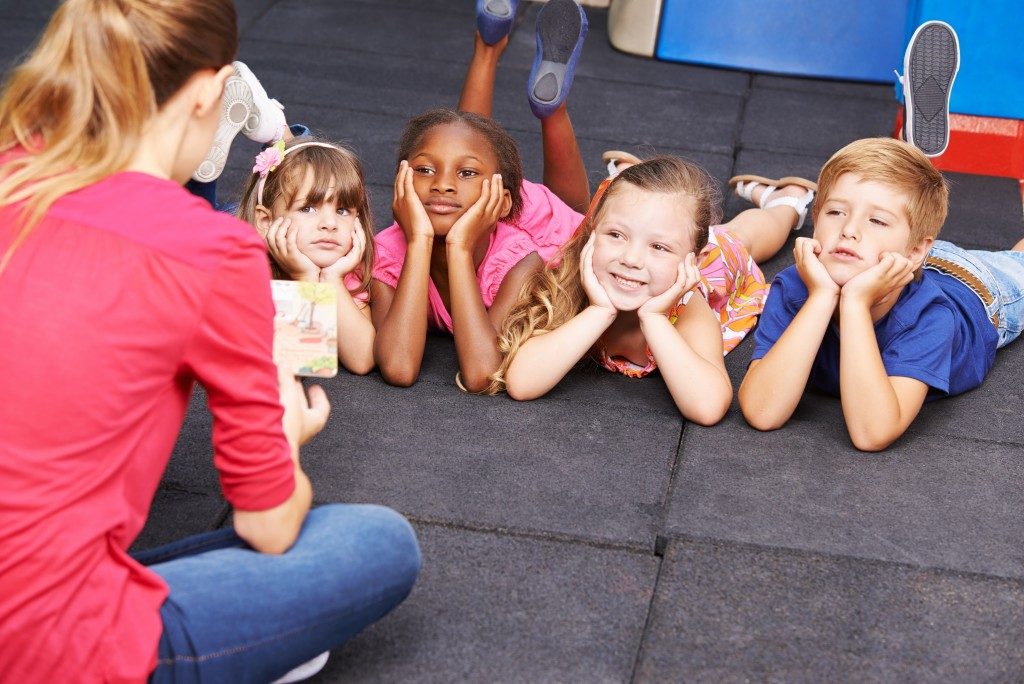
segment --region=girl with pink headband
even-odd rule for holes
[[[373,348],[375,333],[370,314],[368,291],[374,257],[372,223],[361,163],[353,152],[338,144],[316,139],[304,125],[287,125],[280,103],[268,97],[258,79],[242,62],[234,62],[235,72],[225,89],[219,125],[211,148],[187,185],[194,194],[204,197],[216,208],[234,213],[255,228],[266,244],[274,278],[329,283],[336,285],[338,306],[338,354],[341,365],[354,374],[366,374],[374,368]],[[232,140],[239,133],[266,146],[257,156],[239,207],[217,203],[216,180],[224,168]]]
[[[266,243],[274,278],[335,284],[338,295],[338,353],[340,364],[352,373],[365,374],[374,369],[373,346],[376,332],[371,321],[368,290],[374,258],[372,222],[361,163],[353,152],[339,145],[319,140],[307,135],[296,137],[286,134],[287,140],[281,139],[258,155],[238,209],[238,217],[254,226]]]

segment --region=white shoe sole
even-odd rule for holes
[[[193,179],[202,182],[211,182],[220,176],[226,162],[231,143],[240,130],[251,120],[254,110],[252,89],[241,77],[233,76],[226,82],[222,103],[222,116],[212,146],[206,157],[193,174]]]
[[[327,663],[329,656],[329,651],[325,651],[316,657],[304,663],[293,669],[280,678],[274,681],[272,684],[290,684],[294,682],[298,682],[312,677],[321,671]]]

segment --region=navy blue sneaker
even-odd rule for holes
[[[904,73],[900,80],[903,86],[905,106],[904,119],[904,137],[906,141],[916,146],[928,157],[940,156],[946,149],[949,141],[949,105],[952,88],[959,66],[959,47],[957,34],[949,24],[941,21],[930,21],[919,26],[912,37],[905,54]]]
[[[483,41],[489,45],[494,45],[510,33],[516,14],[519,0],[477,0],[476,13],[477,27]]]
[[[536,26],[537,46],[535,57],[528,81],[528,96],[532,112],[539,118],[547,118],[564,103],[570,91],[576,66],[588,28],[587,18],[581,6],[574,0],[550,0],[539,12]]]

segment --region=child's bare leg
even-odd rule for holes
[[[474,53],[469,65],[458,105],[459,110],[491,118],[493,107],[493,96],[496,73],[500,57],[508,43],[508,35],[493,45],[487,45],[477,31],[475,35]]]
[[[794,208],[787,206],[777,206],[769,209],[752,208],[744,211],[725,224],[729,231],[741,240],[757,264],[766,261],[775,255],[787,241],[798,220],[798,214]],[[807,193],[807,189],[798,185],[787,185],[776,190],[772,197],[792,196],[798,198],[802,197]],[[766,189],[763,185],[755,188],[751,198],[757,203]]]
[[[1024,251],[1024,239],[1022,239],[1012,247],[1012,251]]]
[[[570,118],[564,103],[551,115],[541,120],[544,161],[544,184],[557,196],[576,211],[583,213],[587,210],[590,200],[589,182]]]

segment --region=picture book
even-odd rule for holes
[[[337,334],[337,292],[332,284],[279,280],[272,280],[272,295],[275,308],[273,356],[275,362],[292,369],[295,375],[311,377],[334,377],[338,369]]]

